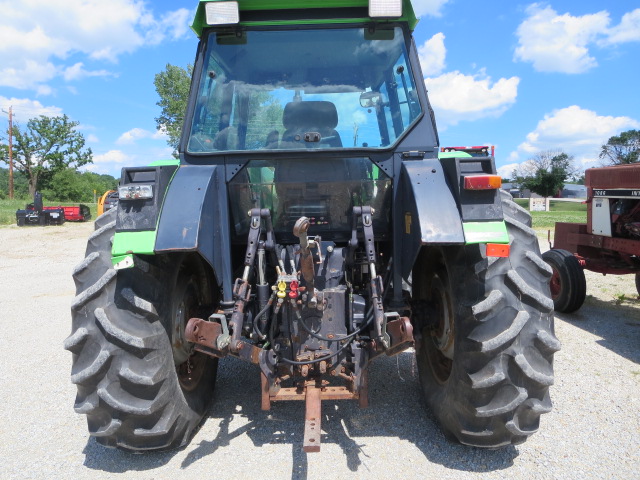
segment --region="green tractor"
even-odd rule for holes
[[[551,410],[549,387],[553,382],[552,358],[560,346],[554,334],[549,266],[541,259],[530,215],[501,190],[493,156],[486,149],[472,154],[456,149],[442,153],[412,34],[417,21],[409,0],[200,1],[192,28],[200,39],[177,161],[122,169],[118,205],[98,218],[83,261],[73,273],[78,292],[72,304],[73,329],[64,346],[73,353],[72,382],[77,385],[76,412],[86,415],[90,434],[104,445],[132,451],[173,448],[187,444],[210,407],[219,359],[230,355],[256,365],[262,410],[270,410],[274,401],[305,400],[304,451],[320,450],[322,400],[357,400],[362,407],[368,406],[368,366],[377,357],[415,349],[420,381],[428,405],[449,437],[467,445],[492,448],[521,443],[538,429],[540,415]]]

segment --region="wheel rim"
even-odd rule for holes
[[[555,300],[558,298],[562,291],[562,286],[559,272],[554,266],[552,269],[553,273],[550,280],[550,288],[552,299]]]
[[[183,391],[193,391],[198,385],[206,369],[207,363],[207,356],[199,352],[193,351],[193,344],[187,341],[184,336],[186,325],[189,319],[195,315],[199,302],[197,292],[193,281],[189,280],[176,307],[173,317],[173,327],[172,344],[173,354],[178,380]]]
[[[180,365],[176,367],[179,382],[183,391],[193,391],[198,385],[206,369],[207,359],[206,355],[197,352]]]
[[[433,312],[437,320],[437,324],[429,328],[426,328],[423,334],[423,345],[427,353],[430,368],[436,381],[442,384],[446,383],[451,373],[453,365],[455,332],[454,325],[454,318],[450,293],[441,280],[439,276],[435,276],[431,283],[431,295],[430,295]]]

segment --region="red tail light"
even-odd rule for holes
[[[471,176],[464,176],[464,189],[469,190],[483,190],[500,189],[502,180],[500,176],[496,175],[475,175]]]

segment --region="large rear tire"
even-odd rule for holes
[[[212,310],[210,275],[205,266],[192,257],[136,257],[134,267],[116,272],[111,265],[111,245],[115,227],[115,208],[96,219],[96,230],[89,239],[85,260],[73,272],[77,293],[72,305],[72,333],[65,341],[64,347],[73,353],[71,379],[78,389],[74,410],[87,416],[89,433],[101,444],[133,451],[175,448],[185,444],[195,432],[212,399],[218,359],[191,352],[191,347],[183,338],[184,325],[190,316],[197,316],[201,307]]]
[[[552,307],[548,283],[552,271],[541,258],[535,232],[529,227],[530,219],[507,196],[502,196],[503,209],[511,243],[510,257],[505,258],[485,257],[485,246],[473,245],[423,249],[413,270],[414,330],[419,332],[416,352],[420,381],[428,404],[448,437],[472,446],[493,448],[522,443],[538,429],[540,415],[551,410],[549,387],[553,382],[553,355],[561,346],[554,334]]]
[[[586,281],[584,271],[579,262],[571,252],[561,249],[552,249],[545,252],[542,256],[552,269],[553,273],[550,283],[551,295],[554,303],[554,307],[556,311],[564,313],[571,313],[579,309],[585,301],[586,295]]]

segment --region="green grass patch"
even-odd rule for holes
[[[552,211],[548,212],[531,212],[532,216],[532,227],[538,229],[555,229],[555,222],[578,223],[586,223],[587,217],[586,212],[557,212]]]
[[[556,222],[579,223],[586,223],[587,217],[587,208],[586,204],[579,202],[556,201],[552,199],[550,202],[550,211],[546,212],[542,212],[538,211],[530,212],[532,216],[533,227],[539,229],[553,229]],[[515,199],[516,203],[527,210],[529,209],[529,199]]]
[[[27,202],[24,200],[10,200],[6,199],[4,200],[0,200],[0,225],[5,225],[16,224],[16,218],[15,214],[17,209],[24,209]]]
[[[550,212],[578,212],[586,214],[587,210],[587,205],[581,202],[576,202],[558,201],[550,200]]]
[[[16,210],[24,209],[27,204],[33,202],[26,200],[11,200],[5,199],[0,201],[0,225],[16,225]],[[59,203],[45,201],[45,206],[76,206],[80,203],[57,202]],[[97,213],[97,203],[83,203],[91,209],[92,220],[95,220]]]

